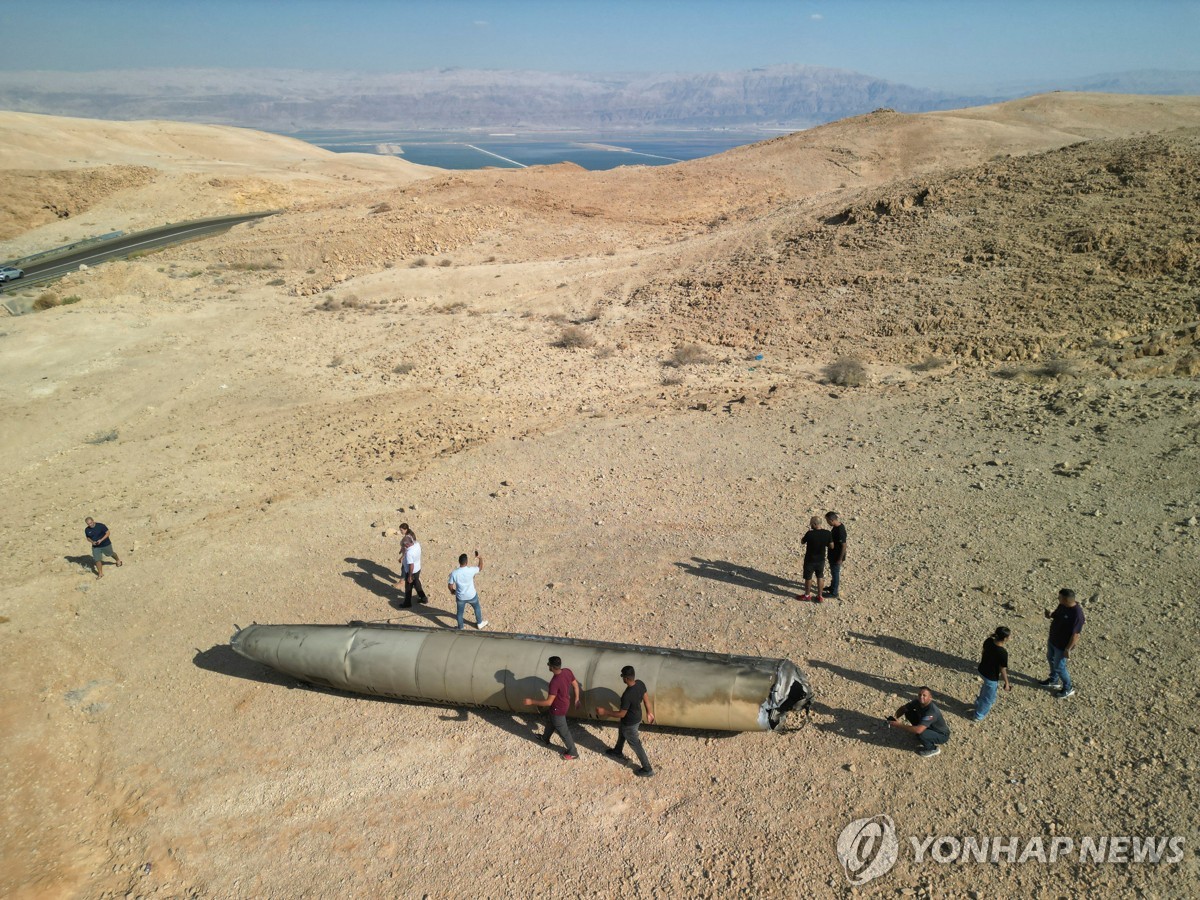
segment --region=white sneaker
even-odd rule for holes
[[[483,630],[488,626],[489,622],[487,619],[477,623],[477,630]]]

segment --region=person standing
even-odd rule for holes
[[[85,535],[91,545],[92,555],[95,571],[98,578],[103,578],[103,558],[107,556],[115,560],[115,565],[120,568],[123,564],[113,548],[108,527],[102,523],[98,523],[91,517],[86,517],[85,522]]]
[[[403,542],[405,538],[409,537],[412,533],[408,523],[404,522],[399,525],[399,534],[402,546],[399,558],[401,566],[401,576],[402,580],[406,578],[408,570],[406,560],[406,548]]]
[[[810,518],[810,528],[800,541],[806,546],[803,566],[804,594],[796,595],[796,599],[807,601],[823,602],[824,570],[828,548],[831,546],[832,534],[823,528],[823,521],[818,515]],[[815,576],[817,591],[814,598],[811,588]]]
[[[563,761],[572,761],[577,759],[577,751],[567,719],[567,714],[573,703],[577,709],[581,703],[580,685],[570,669],[563,668],[561,658],[555,655],[548,658],[548,667],[553,674],[548,689],[549,697],[543,701],[525,697],[524,706],[549,707],[550,720],[547,724],[542,740],[547,746],[551,744],[552,735],[556,730],[565,745],[566,750],[562,755]]]
[[[1002,678],[1005,692],[1012,691],[1007,672],[1008,654],[1005,645],[1011,633],[1009,628],[1002,626],[984,641],[981,659],[978,670],[983,682],[978,696],[975,701],[971,721],[978,722],[984,719],[996,701],[1000,681]]]
[[[1068,672],[1067,662],[1076,645],[1085,622],[1085,616],[1082,608],[1078,603],[1073,589],[1063,588],[1058,593],[1058,607],[1052,611],[1044,609],[1044,616],[1051,620],[1047,646],[1047,658],[1050,670],[1049,678],[1040,681],[1041,685],[1055,690],[1056,699],[1067,699],[1076,693]]]
[[[644,722],[654,724],[653,706],[644,683],[636,678],[635,668],[625,665],[619,672],[626,688],[622,695],[619,710],[596,709],[599,717],[612,717],[619,720],[619,735],[615,746],[605,752],[608,756],[624,759],[624,746],[627,741],[639,760],[640,766],[634,773],[640,777],[652,777],[654,773],[641,741],[638,728],[643,720],[643,707],[645,714]]]
[[[898,708],[893,716],[886,717],[889,727],[906,731],[916,736],[921,745],[918,754],[923,757],[937,756],[941,751],[940,745],[946,742],[950,736],[950,731],[940,710],[933,701],[932,690],[927,687],[921,687],[916,699]],[[907,723],[900,721],[901,717],[907,719]]]
[[[457,630],[465,630],[464,615],[465,607],[469,604],[473,607],[476,619],[477,629],[482,630],[488,625],[488,621],[482,618],[481,607],[474,581],[475,576],[483,570],[484,561],[477,549],[474,553],[476,566],[468,566],[468,556],[464,553],[459,556],[459,566],[449,574],[448,588],[455,593],[457,604]]]
[[[421,545],[416,539],[415,533],[411,531],[402,539],[402,545],[405,549],[404,558],[405,598],[401,608],[411,608],[413,591],[416,591],[420,603],[424,604],[428,603],[428,599],[421,583],[420,575],[421,571]]]
[[[840,584],[840,573],[846,552],[847,532],[839,514],[834,511],[828,511],[825,516],[826,521],[830,527],[831,540],[828,552],[828,560],[830,571],[830,589],[824,596],[835,599],[839,598]]]

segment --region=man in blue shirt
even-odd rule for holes
[[[1058,607],[1052,611],[1044,609],[1044,616],[1051,620],[1047,648],[1047,657],[1050,669],[1049,677],[1041,681],[1041,685],[1055,690],[1055,698],[1066,699],[1074,695],[1075,691],[1067,669],[1067,661],[1078,640],[1085,622],[1084,609],[1077,603],[1075,591],[1063,587],[1058,594]]]
[[[465,627],[464,618],[465,607],[469,604],[473,607],[476,619],[477,629],[482,630],[488,625],[488,621],[482,618],[481,608],[474,582],[475,576],[482,571],[484,562],[477,549],[474,554],[477,566],[467,566],[468,558],[465,552],[459,556],[459,566],[449,574],[448,589],[456,594],[457,606],[457,628],[462,631]]]
[[[97,523],[92,517],[86,517],[85,522],[85,534],[91,545],[95,570],[98,578],[103,577],[103,561],[104,556],[111,557],[115,562],[116,566],[120,567],[122,563],[112,546],[108,527],[102,523]]]

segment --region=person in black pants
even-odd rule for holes
[[[826,513],[825,518],[831,529],[831,541],[828,551],[828,559],[830,570],[830,581],[829,590],[824,596],[835,599],[839,598],[841,568],[846,552],[847,532],[838,512],[830,511]]]
[[[412,604],[412,596],[415,589],[418,597],[418,602],[425,604],[429,602],[420,580],[421,566],[421,546],[415,537],[415,533],[410,530],[403,540],[402,545],[405,549],[404,557],[405,573],[405,598],[401,608],[410,608]]]
[[[621,669],[621,677],[626,686],[622,696],[619,710],[596,709],[600,717],[612,717],[620,720],[620,733],[615,747],[606,751],[607,755],[622,759],[624,746],[627,741],[639,760],[640,768],[634,771],[636,776],[643,777],[654,776],[654,771],[649,761],[639,736],[639,726],[643,719],[642,712],[644,707],[646,724],[654,724],[654,715],[651,701],[644,683],[636,679],[635,669],[631,666],[626,666]]]

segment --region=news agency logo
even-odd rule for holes
[[[844,828],[837,839],[837,853],[851,885],[860,886],[885,874],[895,865],[899,854],[899,844],[893,821],[889,816],[882,814],[853,821]]]
[[[1023,839],[1016,836],[944,835],[907,838],[913,852],[913,863],[920,865],[931,863],[942,865],[973,863],[1050,864],[1061,860],[1084,864],[1179,864],[1184,858],[1185,838],[1181,836],[1084,836],[1077,838],[1061,835],[1039,836]],[[900,847],[893,820],[886,814],[851,821],[840,833],[835,846],[850,885],[860,886],[889,872],[899,859]]]

